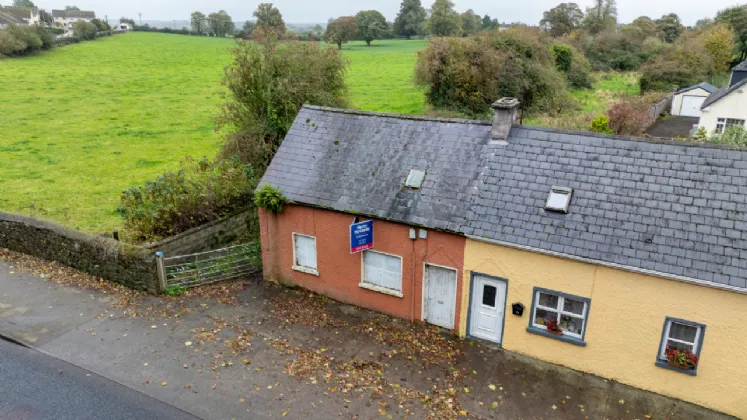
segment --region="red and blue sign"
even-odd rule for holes
[[[374,232],[373,227],[373,220],[369,220],[363,222],[350,224],[350,247],[351,253],[356,253],[373,248],[373,236]]]

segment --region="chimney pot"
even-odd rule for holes
[[[517,112],[519,108],[520,104],[517,98],[504,97],[492,104],[493,114],[491,137],[491,144],[507,144],[508,137],[512,126],[515,121]]]

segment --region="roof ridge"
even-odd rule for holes
[[[320,106],[305,104],[303,108],[328,112],[366,116],[371,116],[409,120],[426,121],[448,123],[454,123],[480,125],[492,125],[491,121],[487,120],[477,120],[453,118],[448,118],[432,117],[421,115],[402,114],[382,112],[368,111],[330,107]]]
[[[515,123],[513,127],[561,134],[576,135],[595,138],[636,142],[654,144],[661,144],[678,146],[717,149],[743,151],[747,151],[747,147],[743,146],[729,144],[707,143],[692,141],[687,141],[661,137],[647,137],[624,135],[608,134],[586,131],[561,129],[526,125]]]

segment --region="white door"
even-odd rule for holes
[[[471,306],[470,335],[476,337],[496,343],[501,342],[503,324],[504,320],[506,288],[506,283],[500,280],[479,275],[475,275],[473,279],[473,292],[471,298]]]
[[[453,329],[456,299],[456,292],[457,274],[456,270],[425,264],[425,279],[426,293],[424,313],[424,320],[432,324],[436,325],[449,329]]]
[[[682,103],[681,107],[680,116],[699,117],[701,116],[701,107],[707,97],[689,96],[685,95],[682,99]]]

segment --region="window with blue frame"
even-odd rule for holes
[[[697,373],[697,368],[700,362],[700,353],[703,342],[705,330],[705,325],[693,322],[675,318],[667,317],[664,323],[661,342],[659,348],[655,365],[693,375]]]
[[[535,287],[534,292],[531,317],[529,323],[528,331],[569,342],[583,345],[588,319],[590,299],[555,291]]]

